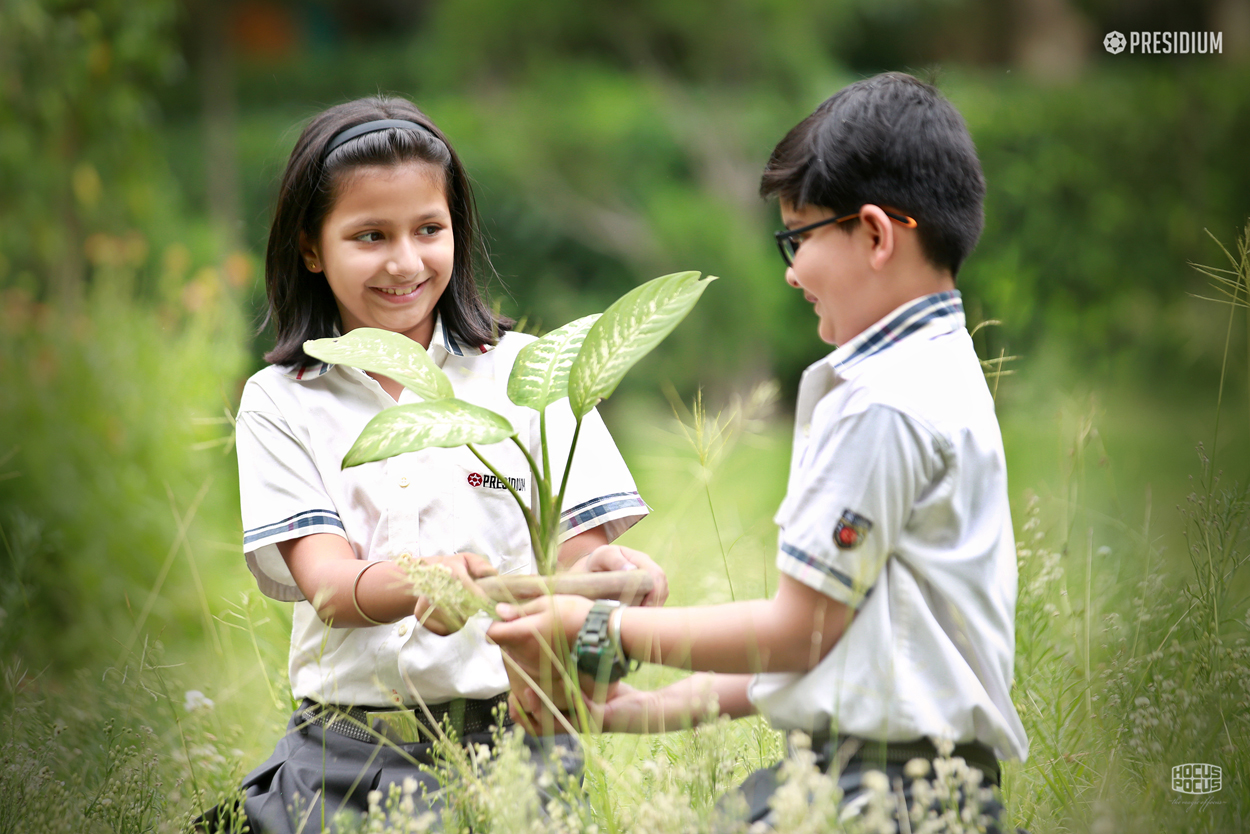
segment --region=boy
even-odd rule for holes
[[[1028,742],[1008,693],[1013,667],[1016,565],[1003,450],[993,404],[966,328],[954,277],[982,231],[984,182],[973,144],[960,115],[934,88],[907,75],[890,73],[854,83],[826,101],[776,145],[762,177],[761,195],[778,198],[786,231],[776,233],[789,283],[814,304],[820,338],[839,347],[805,372],[798,395],[793,455],[787,493],[778,513],[780,586],[774,599],[686,609],[613,608],[575,597],[555,597],[499,610],[510,621],[493,625],[488,634],[538,681],[542,640],[558,645],[557,624],[585,670],[597,651],[617,659],[646,660],[702,672],[653,693],[617,685],[598,714],[606,731],[655,731],[688,726],[715,697],[721,713],[735,717],[761,711],[778,729],[808,732],[824,769],[836,758],[846,801],[852,800],[867,767],[884,770],[892,786],[911,758],[932,759],[943,739],[991,784],[998,784],[998,757],[1024,758]],[[744,786],[753,821],[767,819],[775,769],[754,774]],[[536,727],[542,702],[530,691],[513,696],[513,713]]]

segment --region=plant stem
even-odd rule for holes
[[[553,511],[552,506],[548,456],[546,445],[545,430],[542,425],[545,420],[545,411],[540,419],[540,426],[543,461],[543,472],[539,472],[537,463],[529,451],[515,434],[511,439],[524,455],[537,483],[537,520],[536,531],[531,529],[531,543],[541,574],[548,575],[554,573],[556,562],[554,543],[558,521],[558,510]]]
[[[540,413],[539,419],[540,435],[540,442],[542,453],[542,461],[543,465],[542,478],[543,482],[548,485],[551,483],[549,453],[547,441],[546,420],[546,409],[544,408]]]
[[[575,428],[566,458],[561,482],[554,506],[557,522],[557,532],[559,514],[564,504],[564,498],[572,464],[574,454],[578,441],[583,418],[579,415],[576,419]]]

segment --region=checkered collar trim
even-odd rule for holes
[[[477,352],[458,341],[444,325],[440,312],[436,317],[435,326],[430,344],[431,349],[440,348],[446,351],[449,355],[458,356],[463,356],[471,352]]]
[[[474,348],[461,342],[443,326],[441,314],[436,317],[435,328],[430,342],[431,351],[444,350],[448,355],[460,357],[483,354],[492,349],[492,345],[483,345],[478,348]],[[288,378],[299,381],[305,381],[322,376],[332,368],[333,364],[321,362],[304,367],[291,366],[284,372]],[[443,361],[436,359],[436,363],[441,366]]]
[[[924,296],[897,309],[830,354],[829,361],[834,371],[843,372],[907,338],[923,331],[948,332],[964,327],[965,322],[960,291],[952,290]]]

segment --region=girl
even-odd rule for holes
[[[430,762],[430,718],[450,721],[465,742],[484,743],[509,686],[499,650],[486,641],[483,622],[452,623],[436,612],[419,623],[428,605],[409,590],[392,558],[404,553],[444,564],[469,577],[534,569],[525,522],[508,493],[466,449],[431,449],[343,470],[341,459],[369,420],[385,407],[414,400],[414,395],[387,377],[318,362],[303,352],[303,341],[367,327],[388,329],[419,342],[450,377],[457,396],[505,414],[537,456],[537,413],[512,405],[505,392],[514,356],[531,338],[507,331],[512,321],[490,314],[474,275],[479,223],[467,174],[443,133],[408,100],[372,97],[333,107],[314,118],[299,138],[284,172],[266,255],[268,318],[276,328],[276,346],[265,357],[272,364],[249,379],[241,400],[237,429],[245,558],[263,593],[294,604],[289,666],[293,697],[303,702],[271,758],[245,778],[243,811],[253,831],[321,830],[339,811],[364,811],[368,792],[411,778],[438,787],[416,764]],[[643,555],[604,546],[648,512],[602,422],[593,414],[583,423],[576,465],[569,478],[560,565],[570,571],[646,568],[658,582],[649,602],[660,605],[667,594],[663,572]],[[531,487],[524,457],[510,442],[485,449],[484,455],[523,492]],[[566,459],[573,422],[567,407],[548,409],[549,444],[557,463]],[[407,736],[396,735],[394,713],[386,723],[370,713],[413,709]]]

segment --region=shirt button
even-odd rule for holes
[[[408,633],[409,627],[406,622],[401,622],[397,628],[397,632],[399,636],[403,637]]]
[[[399,479],[398,483],[401,488],[405,488],[409,486],[409,479],[405,476]]]

